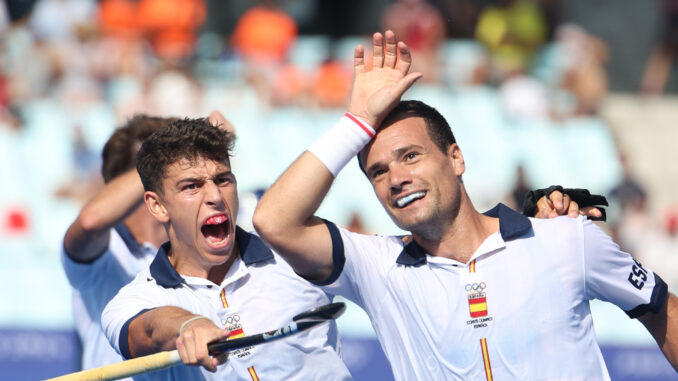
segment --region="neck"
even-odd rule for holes
[[[195,248],[185,246],[181,244],[179,240],[173,239],[170,232],[170,239],[172,243],[170,252],[168,255],[168,259],[177,272],[183,276],[191,276],[206,279],[218,285],[222,283],[225,277],[236,258],[239,252],[236,241],[229,255],[224,255],[225,261],[219,263],[217,258],[207,258],[198,253]],[[216,261],[210,261],[210,259],[216,259]]]
[[[436,234],[430,234],[430,229],[424,234],[413,233],[414,240],[431,255],[449,258],[463,263],[467,263],[486,238],[499,230],[499,222],[497,218],[488,217],[478,212],[474,207],[465,192],[462,192],[459,208],[448,216],[443,216],[444,220],[438,223],[438,228]]]

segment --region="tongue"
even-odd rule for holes
[[[213,216],[206,220],[205,223],[207,225],[216,225],[225,222],[225,217],[223,216]]]

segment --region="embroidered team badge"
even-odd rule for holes
[[[468,297],[469,308],[470,316],[473,318],[483,317],[488,315],[487,303],[485,290],[487,285],[483,282],[478,283],[470,283],[465,285],[465,289],[467,293]]]
[[[227,340],[229,340],[245,336],[242,326],[240,322],[240,316],[236,314],[228,316],[225,320],[225,324],[224,328],[230,330],[230,335]]]
[[[245,335],[242,325],[240,321],[241,319],[239,315],[235,314],[226,317],[222,322],[224,322],[224,328],[230,330],[230,336],[226,339],[229,340],[244,337]],[[232,356],[236,356],[238,358],[243,358],[249,356],[251,353],[252,346],[244,348],[238,349],[230,353]]]

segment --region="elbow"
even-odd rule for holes
[[[276,230],[276,224],[273,217],[269,215],[269,213],[259,205],[255,210],[252,218],[252,222],[255,229],[260,236],[265,240],[270,242],[271,239],[274,239],[277,234],[281,234]]]
[[[78,221],[80,226],[85,233],[89,235],[93,235],[99,231],[104,228],[102,219],[100,213],[97,213],[94,211],[84,209],[78,217]]]

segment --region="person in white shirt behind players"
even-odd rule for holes
[[[590,380],[609,379],[594,333],[588,300],[596,298],[612,302],[643,323],[674,367],[678,368],[678,299],[667,291],[666,283],[627,254],[587,218],[530,219],[500,204],[482,215],[473,206],[461,178],[466,169],[464,157],[446,121],[434,108],[417,101],[400,101],[401,96],[421,75],[409,72],[411,60],[408,48],[389,31],[384,35],[374,34],[372,68],[366,68],[363,47],[355,50],[355,76],[349,111],[343,119],[301,155],[263,196],[254,214],[254,228],[299,274],[330,291],[344,296],[366,309],[397,380],[507,380],[511,379]],[[371,236],[352,233],[314,215],[338,172],[356,154],[382,206],[399,227],[411,233],[409,237]]]

